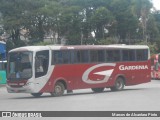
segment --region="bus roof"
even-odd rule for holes
[[[0,41],[0,44],[6,44],[6,42],[2,41]]]
[[[148,49],[150,48],[146,45],[127,45],[121,44],[123,45],[71,45],[67,46],[55,45],[39,46],[28,46],[16,48],[10,51],[10,52],[19,51],[34,51],[45,50],[50,49],[54,50],[58,50],[63,49],[61,50],[70,49],[80,50],[85,49]]]
[[[78,49],[76,50],[81,49],[104,49],[102,48],[107,49],[149,49],[149,47],[145,45],[127,45],[121,44],[123,45],[78,45],[64,46],[49,46],[50,48],[54,50],[58,48],[59,49]]]

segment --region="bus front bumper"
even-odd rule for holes
[[[16,87],[8,85],[9,84],[6,85],[8,93],[33,93],[38,92],[34,90],[34,84],[32,83],[27,83],[27,84],[21,87]]]

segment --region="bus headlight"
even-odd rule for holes
[[[29,82],[28,83],[27,82],[25,86],[30,86],[34,83]]]

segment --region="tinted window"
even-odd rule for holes
[[[90,61],[93,62],[104,62],[105,60],[105,51],[103,50],[91,50],[90,53]]]
[[[93,62],[98,62],[98,51],[94,50],[91,50],[90,53],[90,61]]]
[[[75,51],[73,50],[72,49],[70,53],[71,57],[71,61],[69,62],[74,63],[76,62],[75,57]]]
[[[106,61],[109,62],[115,62],[120,61],[120,50],[107,50],[106,53]]]
[[[63,59],[64,60],[62,60],[64,64],[66,64],[70,63],[70,52],[68,51],[62,51]]]
[[[52,58],[52,64],[61,64],[62,62],[62,52],[60,51],[56,51],[52,52],[52,56],[53,60]]]
[[[74,59],[76,63],[88,63],[89,61],[89,57],[88,50],[81,50],[79,51],[75,51],[75,56],[74,54],[75,59]]]
[[[81,53],[81,62],[84,63],[88,63],[89,61],[89,55],[87,50],[82,50]]]
[[[122,60],[125,61],[135,61],[135,50],[122,50]]]
[[[66,64],[70,63],[70,51],[66,50],[62,51],[52,51],[52,64]]]
[[[105,51],[103,50],[98,50],[98,62],[105,62]]]
[[[136,50],[136,55],[137,61],[141,61],[148,60],[148,50],[146,49],[142,50]]]

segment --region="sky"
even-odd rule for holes
[[[152,0],[153,2],[153,6],[158,10],[160,10],[160,0]]]

